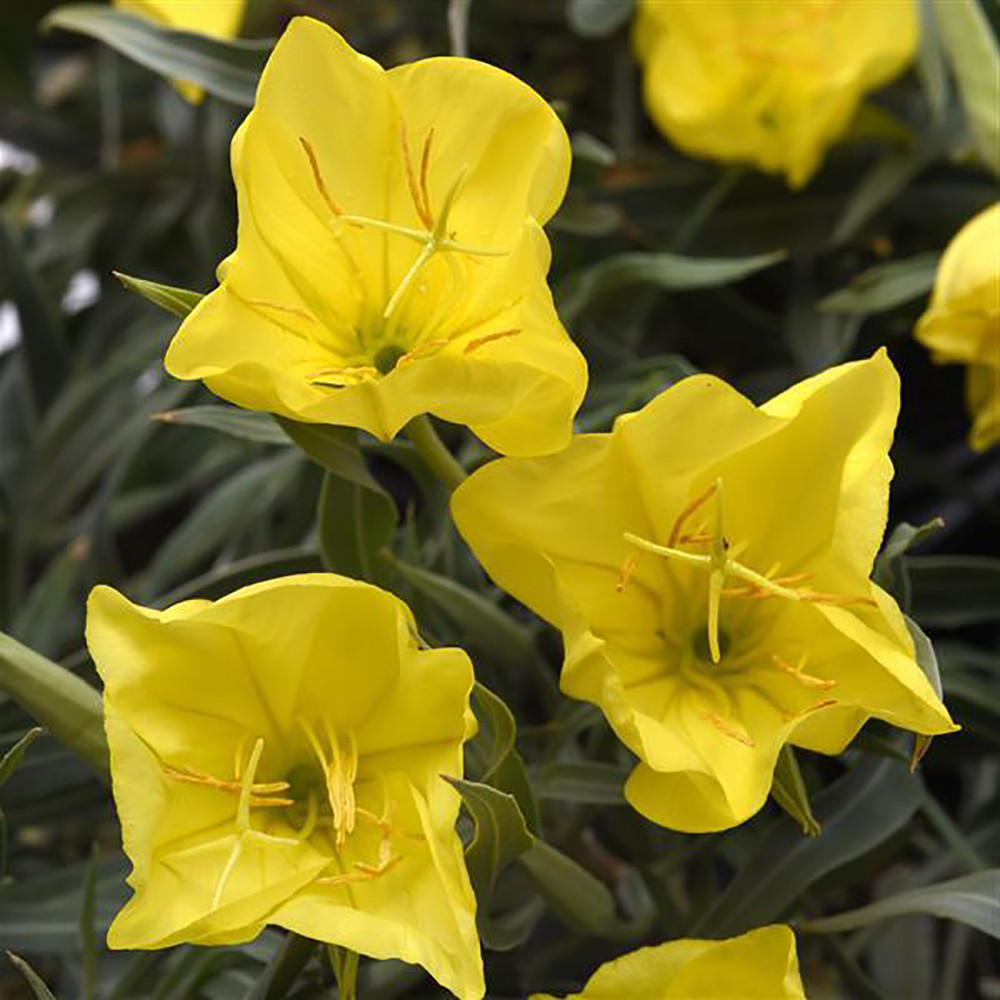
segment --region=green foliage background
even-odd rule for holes
[[[681,157],[651,127],[641,106],[625,1],[473,0],[469,25],[471,53],[519,75],[556,104],[574,140],[571,192],[552,225],[552,283],[563,319],[591,363],[591,386],[577,429],[601,430],[692,370],[713,371],[759,402],[805,375],[886,344],[904,380],[890,526],[944,517],[944,527],[914,537],[899,531],[877,570],[930,641],[920,648],[963,732],[935,741],[918,773],[908,774],[912,738],[871,723],[841,760],[801,755],[802,775],[823,834],[813,840],[773,802],[747,825],[701,838],[658,829],[624,805],[620,789],[631,762],[596,710],[558,696],[559,637],[490,585],[451,527],[443,493],[408,443],[384,444],[235,411],[198,386],[169,379],[159,360],[178,320],[122,288],[112,271],[205,292],[236,234],[227,145],[248,104],[269,43],[208,46],[180,36],[125,37],[107,8],[55,16],[112,44],[38,25],[54,4],[10,2],[0,7],[0,139],[22,152],[0,149],[0,300],[19,315],[22,339],[0,356],[0,627],[0,687],[30,704],[30,683],[55,661],[91,686],[97,682],[82,642],[84,596],[100,580],[158,608],[190,596],[217,596],[255,580],[326,567],[375,580],[409,600],[429,641],[465,646],[478,666],[481,733],[468,752],[469,864],[478,896],[491,996],[577,989],[598,962],[643,944],[683,936],[729,936],[775,920],[801,921],[876,906],[798,933],[803,973],[812,996],[936,1000],[1000,994],[1000,798],[1000,460],[968,450],[961,368],[935,368],[911,336],[944,244],[974,213],[997,199],[998,111],[997,8],[993,0],[926,3],[922,54],[912,71],[877,97],[805,192],[791,194],[778,179]],[[106,785],[49,733],[0,763],[0,945],[22,955],[60,997],[282,997],[290,971],[303,967],[288,996],[335,996],[330,966],[271,929],[249,946],[113,955],[103,948],[104,931],[126,893],[118,827]],[[389,65],[450,50],[444,0],[250,0],[247,36],[272,39],[289,16],[304,12],[331,22],[358,48]],[[438,996],[423,973],[397,963],[362,963],[361,997]],[[186,106],[156,71],[186,77],[195,51],[211,96],[199,107]],[[15,747],[35,723],[11,697],[0,695],[0,754]],[[489,456],[462,428],[441,426],[443,438],[470,469]],[[0,970],[0,996],[44,995],[12,965]],[[83,271],[97,286],[82,308],[65,295]],[[82,685],[64,691],[80,712],[94,711],[94,692]]]

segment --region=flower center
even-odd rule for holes
[[[867,597],[821,592],[802,585],[812,578],[812,574],[802,573],[780,577],[760,573],[739,561],[737,557],[746,546],[745,542],[731,545],[724,529],[723,484],[720,478],[715,483],[684,507],[675,521],[665,546],[625,531],[623,538],[639,550],[627,560],[618,583],[619,592],[625,587],[643,552],[650,552],[677,563],[697,568],[708,573],[707,646],[712,664],[719,664],[723,654],[719,624],[722,597],[757,600],[776,597],[795,602],[822,603],[836,605],[859,604],[874,605],[874,601]],[[714,527],[710,534],[703,525],[693,532],[685,532],[685,527],[693,514],[714,498]],[[685,543],[691,545],[709,545],[708,553],[695,553],[678,547]],[[726,585],[733,578],[737,579],[736,585]]]
[[[338,874],[317,877],[316,884],[337,886],[379,878],[403,859],[392,851],[392,837],[423,839],[421,834],[410,834],[391,825],[391,803],[384,779],[378,778],[382,785],[384,805],[380,816],[358,805],[355,793],[359,762],[358,744],[352,732],[339,739],[324,719],[317,726],[300,719],[298,724],[305,735],[314,759],[292,767],[283,780],[259,783],[256,779],[264,746],[264,738],[257,738],[245,767],[243,758],[247,739],[242,740],[235,751],[234,779],[223,779],[188,768],[162,767],[165,773],[176,780],[198,784],[238,796],[234,832],[226,838],[233,842],[214,889],[212,909],[220,907],[232,874],[248,845],[284,848],[298,848],[318,831],[327,830]],[[377,859],[373,862],[355,861],[345,870],[339,859],[359,822],[380,831]],[[293,832],[291,836],[277,835],[255,828],[251,821],[252,809],[280,809]]]

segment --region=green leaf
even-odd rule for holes
[[[1000,621],[1000,559],[982,556],[943,556],[907,557],[906,568],[912,591],[911,615],[924,626],[956,628],[966,626]]]
[[[991,869],[940,883],[904,892],[878,901],[869,905],[832,916],[798,922],[797,927],[802,930],[815,933],[836,933],[849,931],[888,919],[915,914],[925,914],[966,924],[994,938],[1000,938],[1000,869]]]
[[[38,976],[27,962],[8,950],[6,953],[9,959],[25,978],[36,1000],[55,1000],[54,996],[42,979]]]
[[[135,277],[115,271],[114,275],[126,289],[139,295],[165,310],[183,319],[187,317],[204,297],[202,293],[178,287],[166,285]]]
[[[32,393],[39,414],[44,412],[55,399],[69,371],[70,359],[60,315],[52,303],[52,296],[26,261],[23,249],[7,221],[0,216],[0,269],[5,291],[16,304],[21,332],[21,344]]]
[[[151,415],[151,419],[171,425],[200,427],[210,429],[237,438],[257,443],[288,446],[290,440],[270,414],[240,409],[235,407],[211,405],[201,405],[166,411]]]
[[[98,945],[95,924],[95,901],[97,865],[99,854],[95,844],[85,871],[79,918],[79,943],[81,959],[84,1000],[93,1000],[95,983]]]
[[[145,588],[155,596],[184,574],[195,568],[229,538],[252,524],[268,510],[284,490],[289,487],[301,468],[301,457],[292,450],[253,463],[216,486],[181,523],[157,551],[145,575]]]
[[[516,858],[530,849],[535,841],[513,796],[485,784],[456,778],[447,778],[449,782],[462,795],[463,803],[474,824],[474,834],[465,851],[465,857],[470,879],[476,894],[479,908],[488,913],[497,879],[502,871]]]
[[[461,634],[462,644],[474,659],[482,659],[496,663],[516,676],[529,669],[538,681],[548,700],[554,703],[558,698],[556,682],[537,649],[532,632],[507,614],[493,601],[449,578],[391,557],[390,561],[393,568],[410,586],[433,603]]]
[[[943,690],[939,666],[932,642],[916,622],[904,615],[906,626],[914,642],[915,658],[918,665],[924,673],[939,698],[943,700]],[[915,733],[913,754],[911,760],[911,769],[915,769],[931,744],[932,737]]]
[[[864,176],[848,197],[832,234],[831,241],[836,246],[852,239],[872,217],[901,193],[916,176],[942,155],[947,147],[948,139],[947,128],[933,127],[924,132],[913,147],[900,150],[892,150],[884,154]]]
[[[569,25],[573,31],[586,38],[602,38],[611,34],[627,22],[631,15],[634,5],[634,0],[567,0],[566,14]]]
[[[923,786],[918,776],[909,774],[905,766],[890,759],[867,757],[855,762],[849,772],[814,798],[813,812],[823,831],[816,838],[803,838],[800,830],[790,818],[782,818],[771,824],[760,838],[759,846],[746,858],[740,870],[692,931],[692,936],[730,937],[779,919],[795,900],[827,873],[869,852],[908,823],[923,801]]]
[[[392,538],[397,519],[396,508],[390,497],[379,487],[371,489],[327,471],[324,477],[319,499],[318,518],[320,545],[324,563],[329,570],[373,582],[379,578],[377,556]]]
[[[872,579],[880,586],[894,596],[904,610],[910,607],[911,589],[906,567],[908,563],[902,557],[919,544],[927,537],[945,525],[942,518],[936,517],[916,527],[904,521],[896,525],[875,561]]]
[[[476,681],[471,698],[472,707],[480,727],[475,737],[465,745],[467,763],[466,772],[477,782],[487,783],[510,753],[515,749],[516,722],[506,703],[482,684]]]
[[[108,750],[104,730],[101,697],[96,690],[67,670],[30,649],[0,631],[0,689],[8,694],[54,737],[75,753],[96,771],[103,780],[109,780]]]
[[[737,281],[751,274],[774,265],[786,258],[784,250],[742,258],[697,258],[665,253],[625,253],[610,257],[564,280],[557,290],[556,299],[561,317],[569,326],[583,313],[608,295],[632,284],[643,283],[669,290],[685,290],[715,287]]]
[[[579,933],[613,937],[618,923],[614,898],[608,888],[598,879],[570,858],[543,841],[536,839],[530,849],[519,856],[518,861],[528,872],[549,908],[566,926]]]
[[[959,94],[982,162],[996,174],[1000,174],[1000,115],[998,111],[998,81],[1000,77],[1000,50],[989,21],[977,0],[934,0],[933,7],[945,52],[956,80]]]
[[[252,106],[259,77],[273,45],[272,41],[222,41],[198,33],[173,30],[160,26],[149,20],[101,5],[89,4],[74,4],[58,8],[47,16],[42,23],[44,29],[60,28],[84,34],[97,39],[136,62],[170,79],[194,83],[216,96],[242,106]]]
[[[865,316],[889,310],[927,294],[932,288],[940,257],[938,253],[930,252],[906,259],[876,265],[853,278],[846,287],[823,298],[816,306],[822,312],[845,313]]]
[[[27,731],[9,751],[0,760],[0,787],[8,780],[17,769],[26,751],[31,745],[45,731],[40,727],[36,727]]]
[[[786,743],[782,748],[777,760],[772,782],[771,795],[775,801],[802,829],[804,834],[810,837],[817,837],[822,830],[812,812],[807,792],[793,748]]]
[[[611,805],[625,805],[623,786],[630,770],[611,764],[581,760],[559,760],[542,764],[532,769],[530,775],[533,789],[538,799],[578,804]]]

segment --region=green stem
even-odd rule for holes
[[[278,951],[255,986],[252,996],[256,1000],[282,1000],[288,993],[314,954],[317,942],[290,931]]]
[[[424,461],[439,480],[450,493],[465,480],[467,474],[460,464],[443,444],[427,415],[421,415],[414,418],[407,424],[404,432]]]
[[[337,980],[338,988],[338,1000],[357,1000],[357,977],[360,957],[358,953],[344,947],[331,944],[328,948],[329,957]]]
[[[736,165],[725,170],[707,190],[688,215],[681,223],[676,232],[670,250],[675,253],[683,252],[746,173],[746,168],[740,165]]]

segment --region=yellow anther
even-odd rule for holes
[[[473,339],[467,342],[462,353],[468,354],[491,342],[515,336],[520,334],[522,330],[514,328],[515,329],[504,330],[481,336]]]
[[[709,723],[723,735],[749,748],[755,748],[755,743],[746,731],[725,720],[715,713],[705,711],[700,713],[700,717]]]
[[[349,834],[355,829],[357,813],[354,789],[358,765],[358,751],[356,739],[353,734],[349,734],[347,751],[342,749],[334,732],[324,719],[324,725],[331,751],[328,757],[312,725],[304,720],[299,720],[299,724],[305,733],[322,770],[328,802],[330,806],[337,849],[343,848]]]
[[[804,672],[806,658],[804,654],[794,667],[784,660],[777,654],[772,654],[772,660],[779,668],[802,684],[807,687],[823,690],[829,690],[837,685],[836,680],[817,678]]]
[[[316,155],[311,145],[305,138],[300,136],[299,140],[305,152],[309,162],[314,182],[323,200],[333,215],[340,217],[344,214],[343,210],[335,201],[329,193],[324,182]]]

